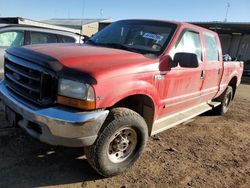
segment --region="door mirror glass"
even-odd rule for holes
[[[175,64],[179,65],[180,67],[187,68],[195,68],[199,67],[199,63],[197,57],[197,55],[193,53],[190,53],[180,52],[175,54],[174,59]]]

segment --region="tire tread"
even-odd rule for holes
[[[95,143],[91,146],[85,147],[85,154],[87,158],[90,165],[101,175],[105,177],[108,177],[119,174],[121,172],[115,173],[108,171],[104,171],[101,167],[99,163],[99,157],[101,154],[98,149],[103,142],[105,138],[112,134],[114,129],[116,129],[116,125],[117,123],[122,121],[122,119],[126,118],[131,121],[131,119],[133,119],[137,121],[139,120],[142,125],[144,124],[146,129],[147,135],[148,133],[146,123],[142,117],[137,113],[129,109],[120,107],[119,108],[115,108],[111,109],[111,110],[103,125],[98,134],[98,137]],[[147,137],[146,135],[146,139],[147,141]]]

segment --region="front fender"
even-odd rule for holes
[[[104,84],[103,83],[101,87],[94,88],[96,89],[96,94],[97,98],[96,107],[99,108],[106,108],[114,106],[117,103],[123,99],[133,95],[139,95],[137,94],[145,95],[152,99],[153,102],[155,107],[158,106],[160,100],[157,89],[156,88],[153,83],[148,82],[143,80],[139,80],[135,81],[131,80],[130,81],[116,82],[116,84]]]

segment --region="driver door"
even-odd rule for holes
[[[173,59],[176,52],[181,52],[192,53],[196,54],[199,62],[199,68],[184,68],[179,66],[172,68],[169,72],[164,75],[164,80],[158,82],[158,88],[160,92],[161,102],[161,106],[159,110],[160,114],[163,117],[175,113],[193,106],[201,102],[200,95],[202,85],[203,81],[202,74],[204,67],[203,62],[203,58],[201,40],[200,33],[195,31],[189,30],[184,30],[176,44],[170,52],[169,54]]]

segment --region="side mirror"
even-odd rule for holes
[[[197,57],[197,55],[192,53],[188,53],[180,52],[178,53],[176,53],[174,57],[174,61],[175,63],[180,65],[180,67],[189,68],[195,68],[199,67],[199,63]]]
[[[84,43],[91,38],[86,35],[81,35],[85,38],[82,39]]]
[[[162,57],[160,60],[159,70],[162,72],[169,71],[170,71],[170,69],[174,66],[171,65],[173,61],[171,57],[172,56],[167,55],[167,56]]]

